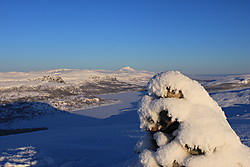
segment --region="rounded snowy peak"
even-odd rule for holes
[[[135,72],[136,70],[128,66],[123,68],[122,68],[116,71],[121,72]]]

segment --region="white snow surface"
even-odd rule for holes
[[[116,97],[122,103],[110,105],[108,110],[107,106],[102,106],[94,109],[100,111],[90,114],[93,116],[84,116],[91,112],[89,110],[85,113],[52,115],[38,119],[28,120],[16,122],[9,126],[16,128],[47,127],[49,130],[5,136],[0,136],[0,166],[8,167],[9,166],[27,166],[50,167],[97,167],[101,166],[105,167],[114,165],[132,158],[136,156],[134,152],[134,146],[137,140],[142,137],[142,135],[139,129],[139,123],[136,111],[138,106],[136,104],[142,96],[142,92],[128,92],[126,93],[122,93],[106,95],[109,98]],[[109,110],[111,111],[113,116],[111,116]]]
[[[242,90],[229,91],[219,92],[211,94],[211,97],[216,100],[218,104],[222,107],[226,107],[233,106],[236,104],[250,104],[250,89],[240,89]]]
[[[210,86],[219,84],[224,83],[248,84],[250,80],[250,74],[236,74],[232,75],[228,74],[229,75],[190,75],[190,78],[201,81],[201,84],[206,86]]]
[[[221,167],[225,166],[229,167],[246,167],[250,166],[250,149],[246,147],[241,143],[239,138],[233,130],[227,121],[224,113],[217,103],[213,100],[202,86],[197,82],[185,76],[177,71],[170,71],[157,74],[148,82],[148,94],[143,97],[141,101],[141,106],[138,112],[141,123],[140,127],[144,130],[152,129],[160,120],[159,113],[164,110],[168,112],[169,117],[171,117],[172,121],[177,120],[181,123],[178,129],[172,134],[176,137],[166,144],[160,143],[159,147],[156,152],[152,153],[152,152],[143,151],[141,157],[142,166],[156,166],[154,165],[145,164],[150,160],[156,159],[158,165],[170,167],[173,163],[175,161],[187,167],[215,167],[213,166]],[[181,90],[184,96],[182,99],[176,98],[165,98],[167,93],[167,87],[173,90]],[[205,155],[192,155],[187,153],[186,145],[190,148],[198,148],[205,152]]]
[[[64,80],[66,84],[62,83],[48,82],[42,82],[43,86],[45,85],[59,87],[63,87],[69,85],[76,85],[84,83],[89,81],[92,79],[100,79],[109,77],[113,78],[117,78],[119,81],[140,85],[145,85],[148,81],[154,74],[153,72],[145,71],[139,71],[135,70],[130,67],[125,67],[123,68],[115,71],[107,70],[96,70],[74,69],[61,69],[41,71],[23,72],[10,72],[0,73],[0,89],[4,89],[9,88],[14,86],[19,87],[25,85],[34,86],[41,85],[41,82],[36,80],[36,79],[41,77],[44,76],[59,76]]]
[[[79,110],[74,113],[50,115],[36,119],[19,121],[9,125],[9,128],[24,128],[47,127],[49,130],[5,136],[0,136],[0,166],[7,167],[26,166],[49,167],[129,167],[138,167],[142,165],[139,160],[147,162],[147,166],[157,166],[158,162],[165,163],[169,163],[171,158],[165,160],[162,156],[165,154],[169,155],[167,150],[173,150],[171,157],[177,157],[180,162],[187,155],[182,146],[185,139],[181,140],[185,135],[189,136],[190,141],[200,142],[204,148],[209,148],[215,145],[213,139],[206,139],[212,143],[208,144],[201,143],[204,138],[198,139],[192,138],[187,134],[176,133],[176,141],[169,145],[170,141],[168,137],[161,133],[154,134],[154,138],[162,148],[156,153],[150,150],[150,136],[140,130],[139,120],[137,112],[137,104],[147,92],[128,92],[122,93],[103,95],[97,97],[118,100],[119,103],[83,110]],[[172,110],[171,112],[172,116],[184,122],[194,120],[195,118],[191,118],[190,114],[196,112],[192,109],[201,109],[196,115],[202,122],[201,127],[196,130],[202,133],[206,132],[210,136],[215,133],[202,129],[205,125],[207,130],[214,130],[216,125],[220,125],[216,132],[220,136],[211,136],[219,140],[218,144],[225,143],[219,150],[208,155],[193,157],[188,155],[186,163],[187,167],[193,164],[200,167],[220,167],[224,166],[234,167],[236,160],[241,160],[241,165],[249,163],[249,148],[241,144],[239,139],[231,129],[226,120],[224,113],[214,100],[218,102],[229,115],[228,119],[235,132],[239,135],[242,142],[250,146],[250,124],[249,88],[216,92],[211,93],[212,99],[207,95],[206,91],[202,90],[196,91],[200,96],[205,99],[204,104],[195,93],[188,92],[191,99],[180,99],[182,105],[175,106],[176,102],[175,99],[163,100],[158,102],[147,94],[143,99],[149,106],[149,102],[159,108],[165,107]],[[69,85],[80,84],[99,77],[117,77],[118,80],[135,84],[145,85],[155,73],[144,71],[135,71],[127,67],[118,71],[96,70],[60,69],[55,70],[31,72],[16,72],[0,73],[0,89],[4,89],[15,86],[17,87],[25,85],[34,86],[42,84],[49,86],[63,87]],[[204,85],[212,85],[227,82],[247,82],[250,75],[240,75],[238,76],[217,77],[211,82],[204,82]],[[66,83],[42,82],[32,80],[42,76],[55,76],[61,76]],[[6,93],[0,96],[0,98],[7,99],[17,96],[37,96],[39,92],[31,92],[27,94],[20,94],[13,92],[9,95]],[[136,144],[141,148],[137,151],[144,150],[140,157],[133,151]],[[193,125],[187,123],[180,128],[186,128],[193,133],[191,129]],[[223,141],[229,137],[230,141],[236,140],[232,143]],[[222,141],[220,133],[227,134]],[[194,81],[188,81],[188,83],[199,84]],[[204,89],[200,86],[193,86],[198,89]],[[180,114],[179,109],[187,112]],[[211,118],[211,124],[205,117]],[[204,105],[206,101],[210,105]],[[200,126],[200,122],[196,120],[198,125]],[[200,102],[195,102],[196,98]],[[219,118],[213,118],[214,115]],[[188,101],[187,105],[184,101]],[[208,110],[211,111],[208,115]]]

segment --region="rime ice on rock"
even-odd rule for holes
[[[158,166],[171,167],[237,167],[250,167],[250,149],[242,144],[239,138],[232,129],[227,121],[223,111],[213,99],[209,95],[205,89],[197,82],[185,76],[177,71],[161,72],[154,76],[149,82],[147,86],[148,94],[143,97],[141,101],[141,106],[138,112],[140,119],[140,128],[146,132],[144,138],[139,141],[136,146],[136,152],[140,154],[139,157],[141,166],[146,167],[154,167]]]

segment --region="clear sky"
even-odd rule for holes
[[[157,72],[169,70],[179,70],[184,73],[195,74],[215,74],[250,73],[250,0],[244,0],[123,0],[0,0],[0,71],[23,71],[53,69],[59,68],[100,69],[116,70],[125,66],[129,66],[138,70],[147,70]]]

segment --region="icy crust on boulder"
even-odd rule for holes
[[[232,129],[227,121],[224,113],[217,103],[212,99],[204,88],[197,82],[185,76],[177,71],[158,73],[149,82],[147,86],[148,94],[143,97],[141,101],[141,105],[138,111],[141,123],[140,126],[144,131],[150,131],[160,120],[160,112],[164,110],[167,111],[171,121],[177,121],[180,123],[178,129],[172,133],[172,139],[160,132],[155,133],[153,138],[156,142],[158,147],[156,151],[152,149],[152,145],[148,144],[149,139],[148,135],[137,144],[137,151],[140,152],[140,160],[143,166],[147,167],[160,166],[172,167],[175,161],[186,167],[211,167],[215,166],[220,167],[250,167],[250,149],[242,144],[239,138]],[[183,96],[182,98],[167,98],[167,89],[182,92]],[[199,155],[195,155],[189,154],[190,149],[200,149],[205,154]]]

